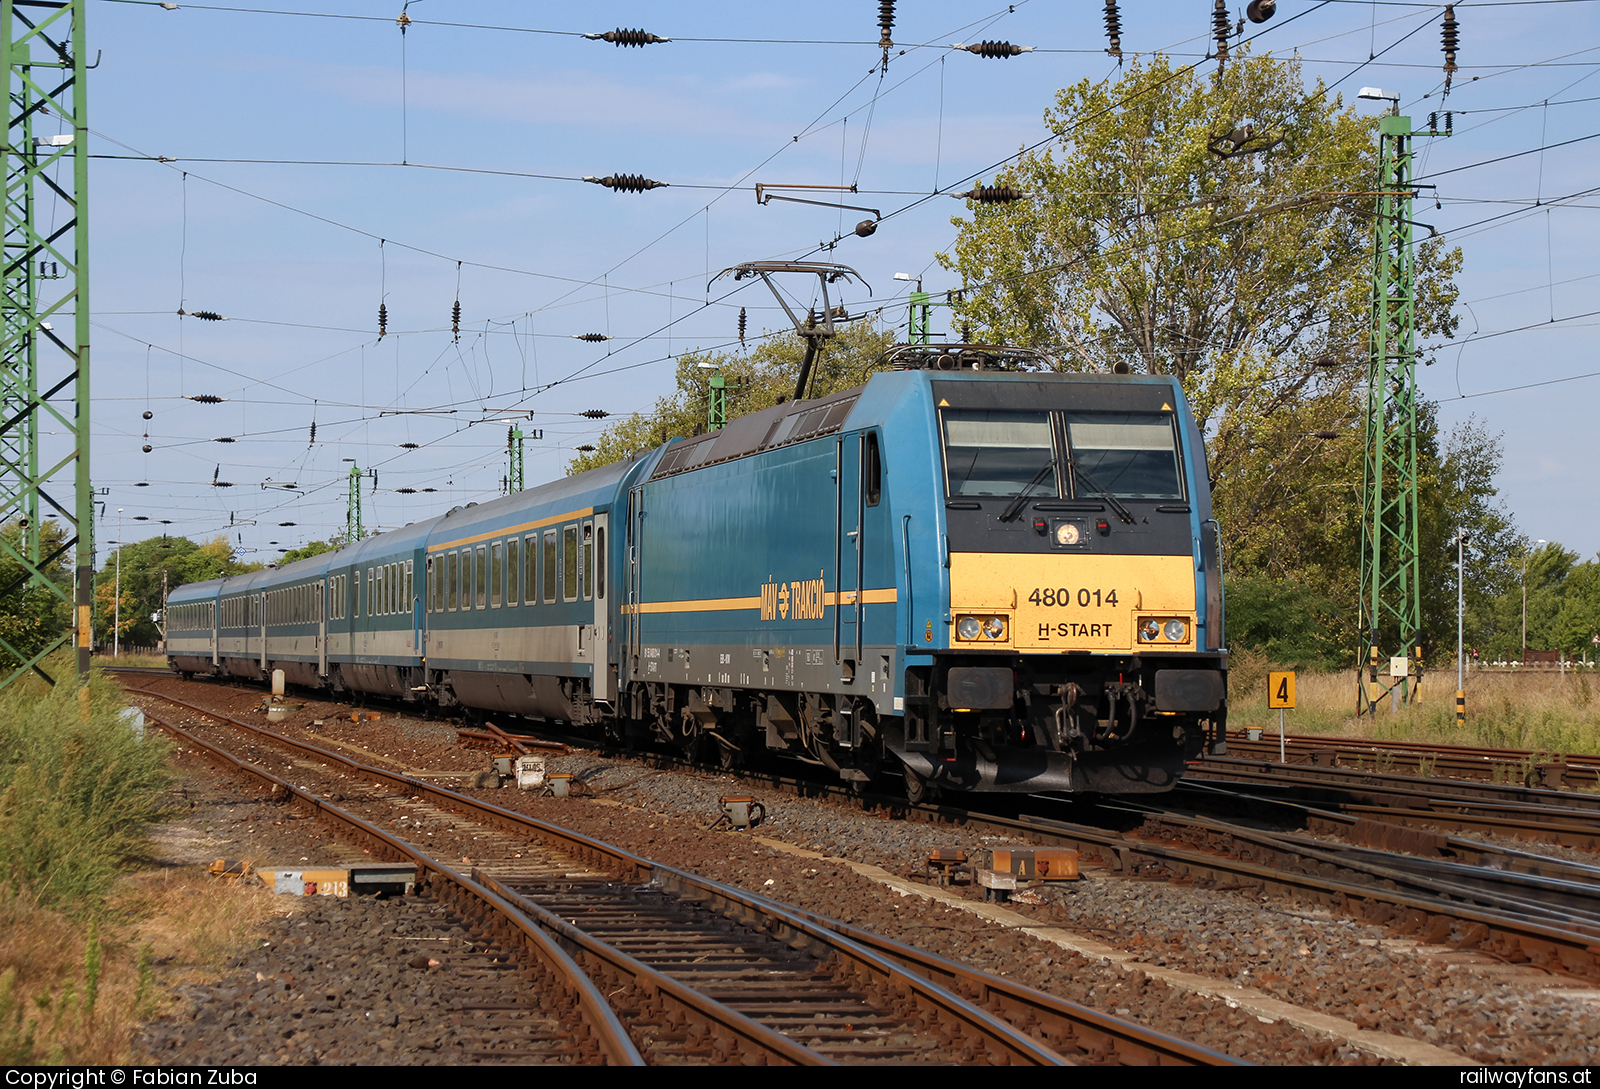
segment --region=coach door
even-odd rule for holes
[[[608,551],[611,544],[608,531],[608,514],[595,514],[592,525],[592,548],[585,547],[585,559],[592,555],[592,572],[594,623],[592,630],[593,696],[594,700],[610,702],[614,697],[610,672],[611,654],[611,628],[608,602],[609,586]]]
[[[318,638],[319,658],[318,665],[320,677],[328,676],[328,607],[331,601],[331,591],[332,575],[318,582],[318,592],[321,600],[317,612],[319,625]]]

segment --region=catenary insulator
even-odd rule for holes
[[[199,403],[213,404],[222,403],[227,399],[217,395],[190,395],[186,398]]]
[[[649,179],[641,175],[632,175],[622,174],[603,177],[585,176],[584,181],[601,185],[618,192],[639,192],[667,186],[671,183]]]
[[[603,342],[612,339],[610,335],[594,332],[593,333],[577,334],[572,336],[573,339],[577,339],[588,342]]]
[[[386,335],[387,315],[387,311],[386,304],[380,303],[378,314],[378,335],[380,339]]]
[[[1449,91],[1453,75],[1457,69],[1456,54],[1459,44],[1459,29],[1452,5],[1446,5],[1441,32],[1441,48],[1445,55],[1444,71],[1446,75],[1445,94]]]
[[[578,415],[586,418],[596,420],[606,418],[611,414],[607,410],[593,409],[581,411]]]
[[[220,321],[225,320],[223,316],[216,312],[212,311],[192,311],[189,315],[201,320],[212,321]]]
[[[1214,0],[1214,6],[1212,15],[1214,39],[1216,43],[1215,56],[1219,63],[1227,61],[1228,55],[1228,41],[1232,28],[1227,6],[1226,0]]]
[[[1324,440],[1332,440],[1340,437],[1340,432],[1333,430],[1319,430],[1311,432],[1312,437]]]
[[[880,48],[887,50],[893,48],[892,31],[895,20],[895,0],[880,0],[879,4]]]
[[[153,418],[153,413],[149,410],[145,410],[142,414],[142,419],[149,420]]]
[[[610,42],[619,47],[627,46],[634,47],[670,42],[670,38],[656,35],[640,29],[630,29],[619,28],[602,33],[587,33],[582,36],[590,40],[600,40]]]
[[[597,448],[591,444],[583,444],[575,447],[575,450],[582,452],[594,452]]]
[[[310,425],[309,434],[308,445],[314,445],[316,438],[316,424],[314,420]]]
[[[978,186],[966,192],[954,194],[956,198],[972,200],[981,204],[1003,204],[1012,203],[1023,199],[1026,195],[1023,191],[1007,186]]]
[[[396,488],[395,490],[399,494],[415,494],[416,489],[408,487]]]
[[[461,314],[461,305],[458,299],[453,303],[452,312],[452,332],[455,337],[459,339],[459,330]]]
[[[863,238],[871,236],[877,229],[877,222],[869,219],[859,222],[854,229],[854,233],[858,236]]]
[[[1120,42],[1121,21],[1117,0],[1106,0],[1104,8],[1104,20],[1106,33],[1109,41],[1109,46],[1105,51],[1119,60],[1123,57]]]
[[[961,49],[977,55],[989,58],[1007,58],[1026,52],[1033,51],[1033,47],[1018,46],[1006,41],[986,41],[970,44],[954,43],[953,48]]]
[[[738,335],[741,346],[745,345],[747,322],[746,308],[741,307],[738,318]]]
[[[297,523],[292,521],[286,521],[278,523],[278,527],[293,527],[297,525]]]
[[[406,449],[419,449],[420,445],[413,442],[407,442],[405,443],[397,444],[399,448]]]
[[[219,443],[233,443],[237,441],[236,438],[229,436],[222,436],[213,440]]]
[[[1251,0],[1247,8],[1246,15],[1250,22],[1259,24],[1268,21],[1276,12],[1276,0]]]

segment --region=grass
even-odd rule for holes
[[[1458,729],[1455,720],[1456,675],[1452,669],[1429,672],[1423,678],[1416,702],[1392,714],[1386,701],[1375,716],[1355,717],[1357,688],[1354,672],[1296,674],[1296,708],[1285,713],[1288,732],[1530,750],[1535,752],[1600,754],[1600,700],[1595,699],[1600,677],[1586,672],[1476,672],[1466,675],[1466,725]],[[1279,712],[1267,709],[1267,671],[1278,668],[1259,656],[1244,652],[1231,656],[1229,725],[1234,728],[1259,727],[1276,732]]]
[[[35,677],[14,684],[0,695],[0,1065],[59,1064],[125,1064],[137,1060],[133,1030],[168,1004],[169,986],[225,967],[249,942],[274,900],[268,891],[215,881],[197,867],[150,869],[148,828],[164,815],[169,747],[155,731],[139,734],[120,716],[126,705],[115,683],[95,672],[84,690],[64,681],[51,690]],[[74,664],[67,658],[49,672],[70,679]]]
[[[167,658],[158,655],[125,652],[114,657],[108,653],[97,653],[93,659],[93,664],[98,667],[118,666],[133,667],[147,667],[168,668]]]

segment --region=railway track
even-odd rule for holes
[[[887,941],[849,932],[845,925],[808,915],[415,778],[382,769],[164,694],[143,692],[245,732],[254,742],[287,748],[302,762],[338,766],[349,778],[325,783],[329,795],[352,790],[351,778],[405,797],[407,804],[445,811],[474,823],[482,855],[469,875],[458,874],[342,807],[209,747],[215,758],[226,759],[367,842],[373,851],[417,861],[421,889],[472,915],[491,941],[525,947],[535,933],[586,972],[591,992],[597,985],[631,1030],[637,1054],[657,1064],[756,1061],[800,1066],[869,1061],[923,1063],[1237,1065],[1239,1060]],[[147,711],[194,745],[202,740]],[[489,1000],[484,1012],[510,1012]]]
[[[1492,783],[1512,783],[1549,789],[1592,790],[1600,785],[1600,757],[1582,754],[1568,754],[1380,740],[1371,740],[1290,734],[1283,741],[1289,764],[1477,780]],[[1250,741],[1242,730],[1230,730],[1226,740],[1229,756],[1276,761],[1279,753],[1278,737],[1264,733],[1260,740]]]

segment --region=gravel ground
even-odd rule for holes
[[[869,816],[826,802],[763,794],[728,776],[657,771],[631,761],[578,752],[549,758],[549,770],[579,773],[595,791],[592,799],[553,799],[509,789],[482,792],[492,800],[684,868],[817,911],[1261,1063],[1368,1063],[1377,1061],[1342,1038],[1308,1033],[1175,988],[1136,970],[1129,972],[920,898],[895,896],[838,860],[869,864],[903,876],[937,847],[966,847],[970,852],[1005,841],[968,832]],[[1600,1056],[1600,989],[1486,957],[1389,939],[1380,928],[1248,894],[1169,885],[1085,866],[1085,880],[1048,889],[1013,908],[1039,925],[1064,927],[1158,966],[1253,986],[1263,994],[1352,1021],[1361,1027],[1432,1043],[1478,1061],[1493,1063],[1594,1063]],[[309,701],[283,728],[299,737],[311,732],[413,770],[466,776],[485,767],[486,754],[456,747],[452,726],[383,712],[380,722],[349,722],[349,708]],[[757,834],[831,857],[812,861],[765,847],[747,834],[710,829],[720,812],[719,795],[754,793],[764,800],[770,815]],[[150,686],[241,714],[259,706],[260,691],[163,680]],[[282,832],[285,827],[249,817],[237,803],[225,826],[213,817],[214,833]],[[440,852],[473,849],[448,839],[449,825],[441,822],[432,841]],[[430,1061],[423,1052],[399,1049],[388,1061]],[[337,851],[302,837],[299,855]]]

